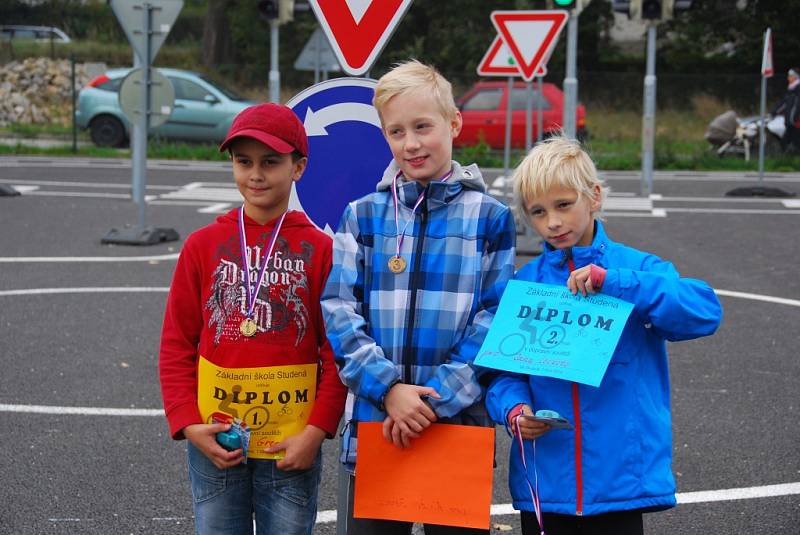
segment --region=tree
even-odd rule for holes
[[[208,9],[204,24],[202,48],[203,53],[202,60],[205,67],[215,67],[221,64],[233,62],[231,34],[228,13],[236,4],[235,0],[208,0]]]
[[[773,35],[773,55],[777,72],[784,72],[790,67],[800,62],[800,34],[797,30],[795,17],[800,10],[800,0],[749,0],[745,2],[733,2],[729,0],[695,0],[692,10],[683,14],[668,25],[667,29],[671,37],[662,48],[666,60],[672,69],[687,72],[759,72],[762,53],[763,35],[767,27],[771,27]]]

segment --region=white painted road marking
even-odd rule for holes
[[[28,413],[58,415],[63,415],[68,414],[73,415],[96,416],[159,416],[163,417],[164,413],[163,409],[135,409],[84,407],[66,407],[35,405],[22,405],[0,404],[0,412]]]
[[[150,292],[165,293],[169,291],[169,287],[79,287],[77,288],[49,288],[29,289],[7,290],[0,291],[0,297],[9,296],[38,295],[69,294],[80,293],[145,293]]]
[[[97,257],[0,257],[0,263],[54,263],[77,262],[146,262],[168,260],[176,260],[180,253],[168,253],[170,254],[143,256],[119,256]]]
[[[678,504],[708,503],[712,502],[775,497],[794,495],[800,494],[800,482],[750,487],[679,493],[675,493]],[[490,512],[491,516],[507,516],[518,515],[519,511],[515,510],[511,504],[492,504]],[[317,512],[316,524],[331,524],[336,522],[337,516],[337,510],[325,510]],[[151,519],[156,522],[169,521],[190,521],[191,517],[156,517]],[[49,518],[50,522],[71,522],[92,521],[95,519],[65,518]]]
[[[676,493],[678,504],[702,503],[794,495],[800,494],[800,482],[780,484],[682,493]],[[0,404],[0,412],[27,413],[62,415],[66,414],[77,415],[100,416],[164,417],[163,409],[106,408]],[[50,288],[0,291],[0,296],[33,295],[59,293],[139,292],[165,292],[169,289],[165,287],[105,287],[89,288]],[[714,291],[719,295],[774,303],[800,307],[800,300],[789,299],[763,295],[718,289]],[[504,516],[518,514],[510,504],[496,504],[491,507],[491,516]],[[318,511],[316,524],[335,523],[337,511],[333,510]],[[80,518],[50,518],[50,522],[82,522]],[[182,520],[177,518],[154,518],[153,521],[173,520],[177,521]]]

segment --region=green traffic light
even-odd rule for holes
[[[573,7],[575,3],[575,0],[554,0],[554,2],[557,6],[562,7]]]

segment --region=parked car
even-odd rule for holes
[[[29,39],[42,42],[70,43],[71,41],[67,34],[58,28],[47,26],[13,25],[0,25],[0,40],[6,40]]]
[[[172,84],[175,94],[173,110],[166,124],[151,129],[150,134],[164,138],[217,143],[223,140],[234,117],[242,110],[257,103],[248,100],[219,84],[211,81],[200,74],[188,71],[164,68],[159,70]],[[99,146],[120,146],[130,139],[131,125],[120,106],[118,96],[122,82],[131,69],[112,69],[90,81],[80,92],[76,112],[76,125],[82,129],[89,129],[92,141]]]
[[[463,125],[460,135],[453,141],[456,146],[473,146],[483,139],[491,148],[500,149],[505,146],[505,131],[508,96],[508,83],[504,81],[484,81],[474,84],[457,102],[463,118]],[[533,87],[532,128],[533,141],[537,136],[537,99],[541,99],[544,137],[562,127],[564,93],[552,83],[544,83],[540,94],[537,83]],[[512,130],[511,135],[512,147],[524,148],[526,139],[525,135],[526,125],[527,84],[523,82],[515,82],[511,96],[512,108]],[[588,134],[586,127],[585,107],[579,103],[576,114],[576,134],[579,139],[585,139]]]

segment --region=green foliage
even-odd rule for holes
[[[472,163],[476,163],[481,167],[503,167],[503,161],[496,151],[493,151],[489,145],[482,139],[476,145],[472,146],[459,148],[454,150],[453,158],[465,165]]]
[[[43,0],[35,3],[22,0],[3,0],[0,4],[0,21],[6,24],[22,24],[54,26],[63,30],[74,40],[92,40],[107,43],[127,43],[127,39],[112,10],[105,0]],[[193,0],[186,2],[167,38],[166,43],[180,43],[188,41],[197,42],[202,39],[206,0]]]
[[[662,35],[670,34],[670,39],[663,42],[660,48],[660,58],[672,71],[705,73],[734,72],[760,72],[763,46],[763,35],[767,27],[771,27],[773,35],[773,56],[777,72],[783,72],[800,61],[800,34],[797,30],[797,15],[800,11],[800,0],[783,0],[779,2],[766,0],[749,0],[745,2],[735,2],[731,0],[703,0],[694,2],[692,10],[681,15],[659,30]],[[785,85],[785,79],[781,76],[780,85]]]

